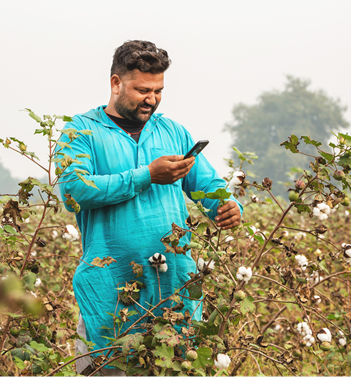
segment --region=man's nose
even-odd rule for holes
[[[145,103],[147,103],[147,104],[152,106],[156,105],[157,102],[156,99],[155,93],[150,92],[145,99]]]

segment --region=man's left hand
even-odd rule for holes
[[[215,219],[217,222],[217,224],[220,228],[224,230],[232,228],[239,225],[240,223],[241,215],[239,207],[236,202],[232,201],[227,201],[222,207],[218,206],[217,210],[218,214]]]

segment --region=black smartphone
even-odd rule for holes
[[[198,141],[184,157],[184,159],[190,158],[192,156],[196,157],[207,145],[210,142],[207,140],[202,140]]]

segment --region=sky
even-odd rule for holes
[[[189,130],[195,140],[207,139],[211,142],[203,152],[222,177],[230,171],[222,158],[229,158],[233,141],[228,133],[223,132],[224,125],[232,120],[231,110],[239,102],[254,104],[261,93],[274,89],[283,90],[286,74],[312,80],[312,89],[322,89],[334,99],[339,98],[344,105],[351,107],[351,0],[297,0],[293,1],[279,0],[220,0],[216,1],[180,0],[119,1],[105,0],[90,2],[80,0],[42,1],[1,1],[0,3],[0,51],[0,138],[13,136],[26,142],[29,151],[34,151],[43,163],[47,165],[47,145],[43,136],[33,135],[37,124],[22,109],[29,108],[39,115],[47,114],[74,115],[108,103],[110,95],[109,73],[114,50],[128,40],[139,39],[152,41],[159,47],[167,50],[173,63],[165,75],[165,85],[162,101],[157,111],[182,124]],[[0,146],[0,161],[16,177],[23,180],[29,176],[39,177],[43,175],[41,170],[21,156]],[[344,116],[351,123],[351,112],[349,108]]]

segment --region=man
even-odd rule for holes
[[[75,273],[73,283],[74,290],[81,314],[78,333],[86,333],[87,340],[95,343],[94,349],[104,348],[107,342],[103,336],[112,336],[106,327],[113,328],[113,317],[108,314],[129,306],[119,300],[117,310],[118,292],[117,288],[136,278],[129,263],[133,261],[143,266],[143,277],[137,278],[147,286],[140,290],[139,303],[144,307],[157,304],[160,300],[159,291],[163,299],[172,294],[189,279],[189,272],[198,272],[189,250],[186,255],[165,254],[165,247],[159,240],[171,230],[172,222],[186,229],[185,219],[189,216],[184,202],[183,190],[191,199],[191,191],[213,191],[226,185],[202,154],[183,161],[183,157],[195,143],[188,132],[179,124],[155,112],[161,100],[164,73],[170,64],[167,52],[146,41],[131,41],[125,43],[116,50],[111,70],[111,95],[109,104],[74,117],[67,127],[79,130],[89,129],[93,135],[84,135],[71,142],[71,148],[64,148],[63,152],[73,157],[77,155],[88,154],[90,158],[80,157],[82,164],[72,164],[66,171],[69,175],[60,186],[62,194],[70,194],[82,207],[76,217],[82,235],[83,259],[86,263],[80,263]],[[206,199],[202,202],[204,206],[212,210],[209,215],[223,230],[239,225],[242,207],[233,197],[217,213],[218,201]],[[149,258],[156,253],[165,255],[168,271],[159,273],[160,288],[156,271],[149,262]],[[91,174],[87,178],[95,182],[98,190],[76,179],[74,168],[85,169]],[[105,268],[90,267],[87,263],[91,263],[95,257],[103,258],[109,256],[118,261]],[[197,302],[184,299],[185,309],[194,312]],[[181,244],[190,243],[190,232],[181,239]],[[199,309],[193,319],[202,319]],[[62,141],[69,141],[67,136],[63,134]],[[131,320],[136,320],[140,315],[135,315]],[[141,315],[146,312],[139,308]]]

